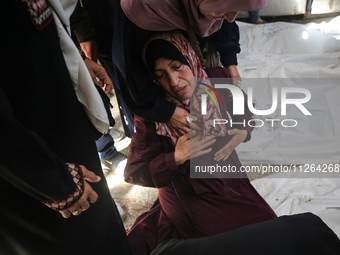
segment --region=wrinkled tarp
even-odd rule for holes
[[[273,87],[278,87],[279,92],[281,87],[289,86],[307,88],[311,94],[311,99],[305,106],[313,116],[305,116],[295,105],[287,109],[287,116],[282,116],[279,103],[278,110],[268,116],[253,116],[258,119],[294,119],[298,121],[298,125],[293,128],[285,128],[279,121],[274,124],[265,122],[264,127],[254,129],[251,142],[240,145],[237,150],[243,164],[252,164],[271,163],[282,164],[327,163],[340,163],[340,157],[340,36],[340,15],[328,23],[314,24],[298,24],[279,22],[255,25],[239,22],[242,52],[239,56],[239,69],[242,79],[242,87],[246,92],[249,87],[253,88],[256,109],[269,109],[272,103],[271,92]],[[282,85],[279,79],[283,80]]]
[[[291,172],[292,173],[278,173],[274,174],[269,178],[265,177],[251,182],[255,188],[264,198],[273,209],[278,216],[289,215],[306,212],[311,212],[319,216],[338,236],[340,239],[340,179],[336,176],[340,174],[338,173],[333,174],[333,178],[305,178],[304,174]]]
[[[242,52],[239,56],[239,70],[243,80],[242,87],[245,91],[249,86],[263,86],[262,91],[269,90],[270,86],[277,85],[276,78],[291,79],[313,80],[307,87],[311,94],[311,100],[306,106],[312,113],[312,117],[304,116],[298,111],[288,113],[284,118],[295,118],[299,120],[299,125],[295,128],[283,128],[279,125],[273,127],[255,128],[250,142],[241,145],[238,149],[238,153],[243,164],[260,164],[264,163],[283,164],[316,163],[320,164],[329,163],[340,163],[340,15],[327,23],[316,24],[312,23],[304,25],[280,22],[257,25],[252,25],[239,22]],[[312,212],[321,217],[340,238],[340,173],[336,172],[326,175],[330,178],[306,178],[306,173],[302,172],[297,171],[289,173],[276,173],[267,178],[263,178],[252,181],[254,186],[270,205],[278,215],[289,215],[304,212]],[[272,102],[268,93],[259,93],[255,99],[257,105],[267,106]],[[274,80],[264,85],[255,81],[260,78]],[[268,117],[277,118],[283,118],[279,112]]]

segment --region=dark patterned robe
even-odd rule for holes
[[[64,60],[54,22],[45,1],[6,0],[1,2],[3,32],[2,43],[0,97],[0,254],[8,255],[71,254],[130,254],[130,250],[119,214],[109,192],[100,164],[95,144],[93,128],[77,98]],[[65,162],[81,164],[103,178],[100,182],[91,185],[99,196],[99,200],[79,216],[65,219],[57,212],[47,207],[39,201],[50,199],[54,200],[64,197],[75,187]]]

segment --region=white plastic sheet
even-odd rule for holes
[[[340,163],[340,16],[327,23],[316,24],[312,23],[306,25],[278,22],[259,25],[253,25],[239,22],[242,52],[239,56],[239,70],[243,79],[242,88],[246,91],[248,87],[265,86],[261,91],[270,91],[273,84],[262,84],[252,83],[259,78],[264,78],[303,79],[307,78],[311,80],[307,87],[311,93],[312,97],[307,107],[312,113],[313,117],[303,116],[297,111],[290,112],[290,116],[299,120],[297,128],[286,129],[279,126],[254,129],[251,142],[239,146],[238,153],[243,164],[259,164],[266,163],[290,165],[291,164],[308,163],[312,160],[316,163]],[[306,174],[298,172],[272,174],[269,178],[263,178],[252,181],[254,186],[279,216],[307,212],[311,212],[321,217],[340,238],[340,180],[338,171],[327,176],[333,178],[306,178]],[[255,98],[256,105],[264,107],[272,102],[268,93],[262,93]],[[280,118],[280,112],[269,117]],[[319,82],[328,79],[333,79],[332,82]]]
[[[287,112],[287,116],[283,116],[279,111],[267,116],[254,116],[255,118],[284,119],[295,119],[299,124],[293,128],[286,128],[278,122],[274,126],[270,123],[265,123],[265,127],[255,128],[250,142],[240,145],[237,150],[243,164],[273,163],[278,164],[329,163],[340,163],[340,19],[340,15],[328,23],[316,24],[298,24],[279,22],[260,25],[253,25],[239,22],[242,51],[238,58],[239,62],[239,70],[243,79],[242,87],[246,92],[249,87],[262,92],[253,97],[258,109],[268,109],[272,102],[271,93],[273,87],[288,86],[291,85],[278,85],[277,79],[283,79],[288,83],[293,80],[291,87],[301,86],[309,90],[311,94],[311,99],[305,106],[311,112],[313,116],[303,116],[300,111],[293,107]],[[263,84],[259,78],[268,79],[267,84]],[[301,84],[296,84],[298,79],[302,80]]]
[[[304,175],[300,173],[278,173],[268,178],[263,178],[252,181],[252,183],[255,188],[264,198],[273,209],[278,216],[296,214],[306,212],[311,212],[319,216],[338,236],[340,238],[340,178],[304,178]]]

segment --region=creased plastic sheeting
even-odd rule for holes
[[[276,78],[284,79],[289,82],[289,78],[294,81],[291,86],[307,88],[311,93],[311,99],[305,106],[311,112],[313,116],[305,116],[294,106],[287,110],[287,116],[282,116],[279,110],[269,116],[253,116],[262,119],[270,118],[279,119],[294,119],[298,121],[298,125],[293,128],[285,128],[278,122],[274,127],[267,123],[264,127],[255,128],[250,142],[241,145],[237,148],[238,154],[243,164],[273,163],[280,164],[327,163],[340,163],[340,40],[336,40],[340,35],[340,15],[328,23],[316,24],[312,23],[304,25],[280,22],[260,25],[253,25],[239,22],[242,52],[239,56],[239,69],[242,79],[242,88],[247,92],[248,87],[252,87],[254,91],[262,91],[263,93],[254,94],[256,109],[268,109],[272,102],[271,93],[272,87],[282,87],[290,85],[280,85]],[[263,84],[260,78],[269,80]],[[297,79],[302,79],[302,83],[296,83]]]
[[[319,216],[338,236],[340,238],[340,178],[304,178],[304,173],[277,173],[266,179],[266,177],[252,181],[252,183],[255,188],[264,198],[277,214],[279,216],[296,214],[306,212],[311,212]],[[333,177],[337,177],[338,173],[334,173]]]
[[[269,54],[273,55],[290,54],[321,54],[329,52],[340,52],[340,43],[336,40],[340,35],[340,15],[327,23],[325,22],[318,24],[314,23],[304,24],[300,24],[281,22],[267,23],[260,25],[256,25],[240,22],[237,23],[240,29],[240,42],[242,51],[240,57],[243,55],[254,54]]]
[[[243,164],[254,164],[269,163],[274,164],[335,163],[340,163],[340,79],[287,79],[256,79],[243,79],[242,87],[246,92],[248,87],[252,87],[254,96],[255,109],[262,110],[269,109],[273,103],[272,94],[273,88],[278,89],[276,94],[278,98],[277,109],[274,113],[267,115],[254,115],[254,119],[258,122],[251,124],[256,126],[253,132],[251,141],[246,143],[240,144],[237,150]],[[287,107],[281,108],[281,99],[282,89],[293,89],[297,87],[308,90],[312,96],[309,102],[303,104],[306,110],[312,114],[311,116],[305,115],[298,107],[293,104],[288,104]],[[286,115],[282,115],[282,109],[286,109]],[[304,94],[300,93],[295,96],[304,96]]]
[[[302,25],[287,23],[270,23],[262,25],[254,25],[239,23],[241,38],[241,46],[242,52],[239,56],[239,70],[243,79],[242,88],[246,91],[249,86],[264,86],[261,90],[267,92],[257,96],[255,104],[264,107],[272,101],[268,94],[273,83],[277,86],[276,78],[285,78],[284,80],[299,78],[308,78],[310,83],[303,82],[310,91],[313,98],[306,107],[314,116],[306,118],[296,111],[293,115],[299,122],[299,126],[295,129],[271,128],[255,129],[250,142],[239,145],[238,154],[243,164],[275,163],[291,165],[301,162],[308,163],[312,160],[321,164],[328,163],[340,163],[340,50],[340,26],[340,16],[327,23]],[[306,178],[306,173],[294,172],[296,173],[279,173],[263,178],[252,181],[253,185],[279,216],[307,212],[311,212],[321,217],[328,226],[340,237],[340,173],[336,172],[327,174],[328,178]],[[265,80],[272,81],[260,85],[256,84],[257,78],[271,78]],[[286,118],[279,114],[269,117]],[[334,82],[321,82],[325,80]]]

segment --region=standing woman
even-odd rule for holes
[[[182,134],[188,132],[190,128],[184,117],[190,115],[186,111],[167,101],[164,92],[159,88],[153,88],[152,79],[148,76],[148,72],[143,63],[141,56],[142,49],[148,38],[156,31],[166,31],[181,29],[185,35],[186,29],[181,14],[178,0],[172,0],[82,0],[83,4],[93,21],[97,32],[96,38],[100,58],[110,61],[114,67],[115,77],[111,77],[121,98],[132,112],[143,119],[164,122],[177,133]],[[236,54],[240,52],[239,39],[239,31],[234,19],[238,11],[246,11],[264,8],[266,4],[266,0],[245,0],[235,1],[213,0],[184,0],[183,2],[190,22],[200,42],[200,48],[204,47],[205,43],[209,40],[220,54],[222,64],[229,69],[231,76],[235,78],[240,77],[236,67],[237,63]]]
[[[247,9],[254,10],[257,8],[264,8],[266,5],[266,0],[260,0],[250,1],[246,0],[236,1],[214,0],[181,0],[189,20],[190,24],[199,40],[201,49],[204,47],[207,42],[211,42],[220,54],[221,62],[224,67],[228,68],[232,78],[239,78],[239,74],[237,70],[237,58],[236,54],[240,52],[239,41],[239,31],[235,19],[239,11],[242,11]],[[186,30],[181,13],[181,4],[177,1],[166,0],[160,2],[156,0],[149,1],[147,0],[122,0],[121,4],[124,12],[131,21],[144,30],[157,31],[168,31],[177,29]]]
[[[44,254],[55,255],[78,255],[111,254],[130,255],[130,249],[119,213],[111,196],[102,171],[95,144],[95,136],[94,129],[85,111],[76,94],[74,84],[83,89],[88,84],[93,85],[82,58],[74,45],[65,43],[62,51],[59,33],[67,34],[57,16],[53,16],[50,4],[42,0],[23,1],[19,0],[5,0],[0,3],[1,9],[6,10],[0,19],[2,24],[8,24],[9,20],[14,21],[3,27],[3,33],[7,35],[2,40],[3,50],[2,80],[0,84],[0,255],[40,255]],[[66,1],[53,1],[58,9],[60,19],[68,17],[60,5]],[[79,83],[73,84],[71,77],[79,77]],[[75,6],[74,1],[67,1],[67,7]],[[65,61],[65,52],[73,57]]]

